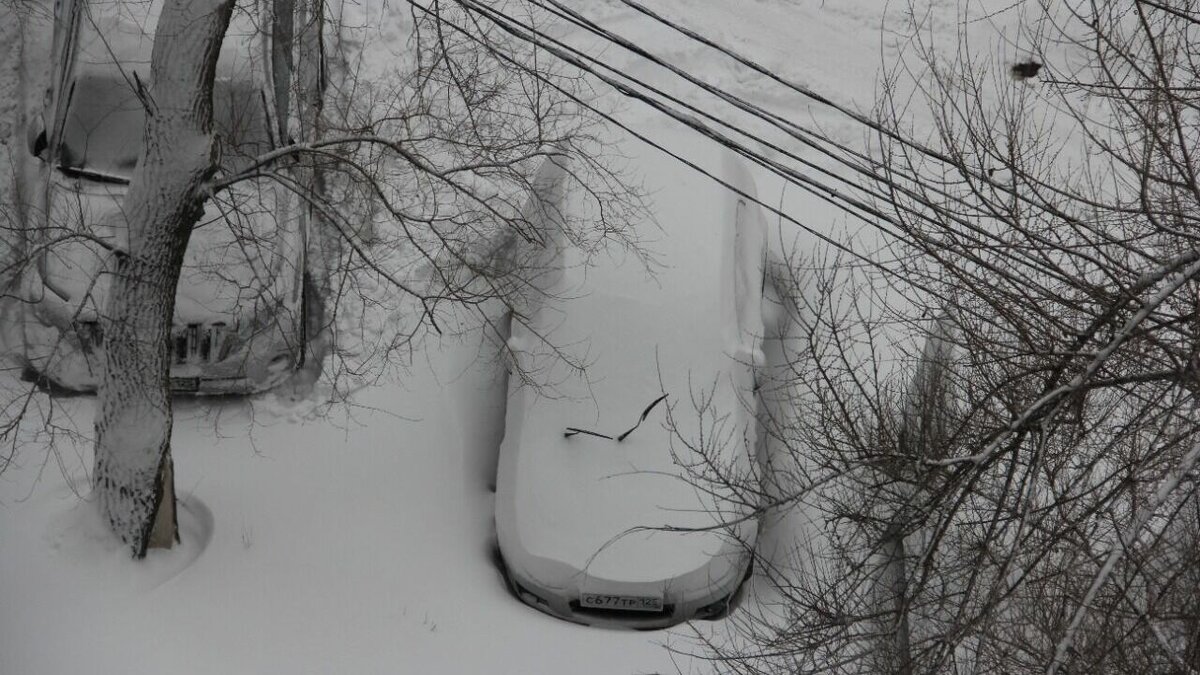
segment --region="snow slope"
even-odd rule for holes
[[[490,560],[491,504],[482,477],[499,441],[504,389],[477,334],[419,351],[411,371],[355,393],[348,406],[334,406],[326,417],[314,400],[291,408],[270,396],[247,401],[205,401],[180,404],[173,442],[184,540],[179,548],[134,564],[69,487],[87,485],[92,398],[59,400],[58,420],[82,434],[77,444],[64,435],[56,455],[28,446],[0,476],[0,675],[57,675],[69,673],[640,673],[708,670],[706,664],[670,655],[660,644],[665,641],[687,649],[687,631],[643,633],[589,629],[550,619],[507,596]],[[659,0],[655,8],[842,102],[869,109],[879,62],[896,58],[895,34],[879,32],[883,15],[897,31],[907,30],[903,7],[876,0],[749,0],[742,2]],[[858,127],[649,22],[616,1],[580,2],[580,10],[711,80],[778,111],[817,120],[841,140],[862,140]],[[401,51],[407,6],[372,0],[358,6],[362,45]],[[798,217],[834,232],[846,222],[828,207],[788,191],[785,208]],[[657,70],[610,46],[603,56],[620,67],[660,78]],[[5,45],[4,73],[11,67],[11,22],[0,17],[0,45]],[[784,197],[778,182],[759,177],[760,195]],[[0,131],[13,130],[13,106],[0,104]],[[13,101],[10,79],[0,78],[0,102]],[[644,119],[651,113],[633,103],[621,114]],[[955,22],[939,12],[935,29],[953,30]],[[999,30],[985,21],[977,30]]]

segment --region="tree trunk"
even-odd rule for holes
[[[289,128],[291,83],[293,70],[293,36],[295,32],[295,0],[272,0],[271,23],[271,40],[270,44],[271,56],[270,66],[272,79],[277,141],[280,146],[289,145]]]
[[[332,269],[340,259],[340,239],[329,226],[324,227],[311,204],[301,204],[301,221],[305,236],[305,271],[306,295],[305,304],[306,340],[303,372],[310,385],[319,377],[330,337],[326,332],[324,302],[332,293]],[[309,143],[320,140],[325,134],[324,109],[327,80],[326,59],[324,39],[325,20],[323,0],[301,0],[298,5],[297,28],[297,101],[301,140]],[[303,165],[301,180],[318,202],[327,203],[327,186],[323,167],[314,157]]]
[[[913,672],[910,642],[910,629],[906,605],[908,593],[905,543],[899,527],[894,526],[891,533],[886,536],[881,544],[879,553],[880,563],[876,585],[875,599],[882,618],[880,625],[880,650],[876,665],[878,672],[894,675],[909,675]]]
[[[895,510],[890,516],[890,525],[879,542],[877,577],[875,581],[875,599],[881,615],[879,661],[876,665],[878,672],[908,675],[914,672],[912,645],[914,629],[921,631],[920,617],[910,616],[908,553],[904,533],[913,523],[908,522],[907,510],[924,481],[919,471],[913,474],[911,466],[893,466],[890,476],[882,476],[883,480],[900,477],[896,485]],[[948,384],[953,356],[953,327],[948,316],[942,314],[933,323],[921,355],[902,416],[898,457],[943,458],[944,427],[950,404]]]
[[[117,535],[130,546],[136,558],[144,557],[147,547],[169,547],[178,540],[170,447],[172,420],[169,379],[169,342],[177,283],[192,228],[202,214],[205,184],[214,171],[216,158],[212,132],[212,92],[216,63],[234,0],[166,0],[158,22],[152,54],[149,89],[139,84],[141,98],[147,110],[146,127],[138,166],[122,206],[129,232],[127,252],[119,256],[106,310],[103,375],[98,391],[94,483],[100,509]]]

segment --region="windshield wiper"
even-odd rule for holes
[[[634,426],[618,436],[616,439],[618,442],[622,441],[638,428],[642,422],[644,422],[652,410],[661,402],[667,398],[667,394],[665,392],[663,395],[651,402],[647,408],[643,412],[641,416]]]
[[[568,438],[578,434],[583,434],[605,439],[610,440],[614,440],[612,436],[574,427],[567,427],[564,433],[564,437]]]
[[[621,442],[640,426],[657,405],[667,398],[668,394],[664,393],[663,395],[657,398],[647,406],[634,426],[615,438],[611,436],[588,430],[567,426],[563,436],[568,438],[578,434],[583,434],[618,442]]]
[[[63,174],[73,177],[79,177],[99,182],[128,185],[131,182],[129,178],[82,167],[72,167],[64,165],[59,165],[58,168]]]

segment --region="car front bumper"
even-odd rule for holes
[[[701,583],[669,583],[664,590],[663,582],[607,582],[590,578],[581,583],[569,583],[559,587],[544,583],[510,566],[501,552],[506,578],[512,592],[524,603],[549,615],[572,622],[591,626],[643,630],[667,628],[690,620],[715,618],[724,615],[751,572],[751,554],[747,552],[741,555],[737,564],[731,565],[724,577]],[[604,594],[626,597],[661,597],[662,610],[652,611],[625,609],[602,609],[584,606],[584,594]],[[576,574],[576,579],[584,578],[582,574]]]

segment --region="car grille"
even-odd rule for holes
[[[89,353],[101,349],[103,342],[103,336],[99,321],[81,321],[75,323],[75,333],[79,340],[83,351]]]
[[[172,365],[216,363],[228,354],[228,330],[226,322],[191,323],[180,329],[173,330],[170,342]],[[77,321],[75,325],[75,332],[85,353],[94,353],[103,347],[103,333],[99,321]]]
[[[195,323],[186,325],[182,330],[174,331],[172,336],[173,350],[173,364],[182,364],[211,363],[221,360],[225,355],[227,328],[225,322],[215,322],[208,324]]]

